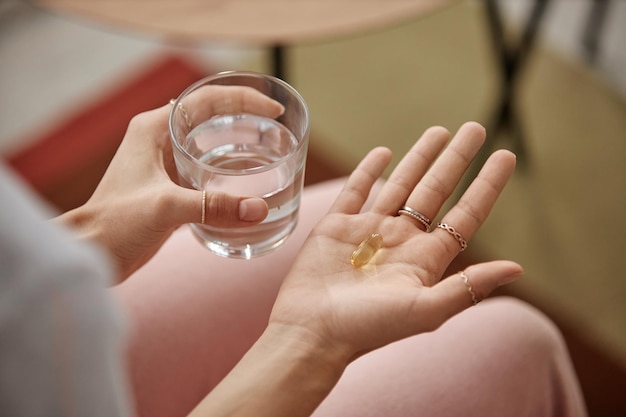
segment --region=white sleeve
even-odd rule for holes
[[[103,254],[95,248],[72,239],[66,231],[47,220],[44,206],[18,182],[7,169],[0,165],[0,415],[15,417],[62,416],[131,416],[128,385],[122,363],[124,325],[120,311],[106,287],[110,285],[111,271]]]

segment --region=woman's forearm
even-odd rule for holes
[[[329,393],[337,382],[344,370],[347,363],[344,353],[325,344],[314,336],[301,329],[288,329],[279,324],[271,324],[265,332],[230,373],[191,413],[189,417],[208,417],[229,416],[248,417],[309,416]]]

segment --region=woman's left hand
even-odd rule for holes
[[[315,344],[322,341],[326,346],[338,350],[346,361],[400,339],[436,329],[449,318],[486,296],[499,285],[510,282],[522,274],[522,268],[514,262],[504,260],[472,265],[466,271],[441,280],[444,271],[463,248],[462,244],[472,238],[486,218],[514,170],[516,156],[503,150],[494,153],[455,206],[444,215],[441,222],[447,224],[447,228],[434,226],[430,234],[423,223],[407,215],[399,215],[398,210],[407,205],[429,219],[435,219],[484,141],[486,131],[477,123],[466,123],[443,151],[450,134],[442,128],[430,128],[397,166],[368,210],[362,210],[372,186],[391,160],[389,149],[379,148],[372,151],[354,171],[330,212],[312,231],[283,284],[270,319],[270,326],[294,329],[302,340],[311,335]],[[359,243],[375,232],[383,237],[383,246],[366,265],[357,268],[351,264],[351,255]]]
[[[458,255],[465,239],[470,240],[484,221],[512,173],[515,165],[515,156],[507,151],[496,151],[487,161],[479,174],[455,206],[443,216],[442,221],[455,229],[437,227],[429,233],[421,221],[397,212],[407,205],[429,220],[436,217],[485,139],[485,130],[477,123],[466,123],[443,151],[450,134],[443,128],[430,128],[397,166],[374,200],[370,209],[364,210],[364,205],[372,187],[392,158],[387,148],[378,148],[369,153],[352,174],[330,211],[311,232],[282,285],[265,331],[236,367],[206,398],[194,411],[193,416],[274,416],[278,415],[309,416],[337,382],[348,364],[365,353],[407,337],[434,330],[448,319],[486,296],[499,285],[511,282],[522,273],[521,267],[512,261],[496,261],[469,266],[463,273],[440,279],[453,258]],[[357,246],[374,233],[382,234],[384,244],[364,266],[356,267],[351,264],[351,255]]]

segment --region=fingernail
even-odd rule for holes
[[[241,221],[255,222],[259,221],[265,218],[267,214],[267,205],[264,200],[256,198],[251,198],[240,201],[239,208],[239,217]]]
[[[508,284],[513,282],[517,279],[524,274],[524,271],[520,269],[521,270],[515,271],[515,272],[503,277],[500,279],[498,284],[499,286]]]

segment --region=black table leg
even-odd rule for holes
[[[516,94],[518,89],[518,79],[534,46],[539,27],[550,0],[536,0],[522,32],[521,37],[517,45],[513,46],[505,42],[505,36],[501,12],[497,0],[485,0],[486,14],[491,39],[501,73],[501,89],[497,107],[491,119],[487,124],[488,142],[485,147],[486,155],[482,155],[481,166],[492,149],[495,141],[497,141],[502,133],[509,132],[511,141],[510,148],[518,157],[518,162],[528,163],[528,157],[525,146],[525,138],[522,124],[516,116],[515,111]]]
[[[286,48],[282,45],[275,45],[271,47],[271,65],[272,75],[282,80],[286,81],[286,64],[285,66],[286,58]]]
[[[594,0],[584,30],[582,37],[582,42],[586,59],[589,64],[595,64],[597,60],[602,32],[610,4],[610,0]]]

